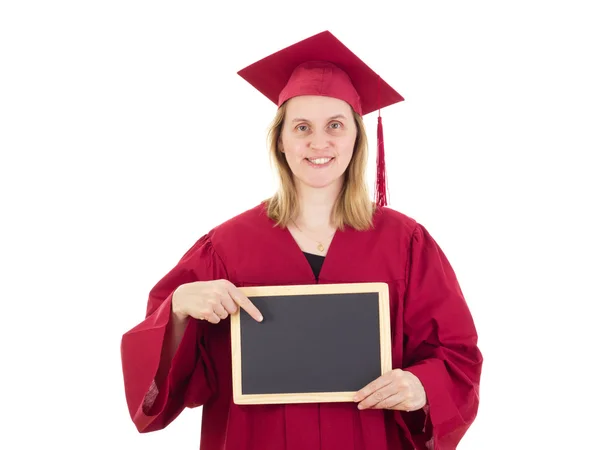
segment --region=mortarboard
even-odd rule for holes
[[[404,100],[402,96],[397,92],[340,41],[328,31],[324,31],[272,54],[240,70],[238,74],[279,107],[288,99],[301,95],[320,95],[334,97],[345,101],[351,105],[355,112],[362,116]],[[377,156],[376,201],[379,206],[387,205],[387,193],[382,122],[379,113],[377,132]]]

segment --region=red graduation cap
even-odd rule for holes
[[[321,95],[337,98],[347,102],[361,116],[404,100],[402,96],[397,92],[332,34],[328,31],[324,31],[281,50],[254,63],[239,71],[238,74],[279,107],[287,100],[293,97],[303,95]],[[382,123],[380,114],[378,120],[377,138],[378,139],[376,201],[379,206],[387,205],[387,194]]]

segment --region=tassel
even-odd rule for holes
[[[386,177],[385,158],[384,149],[383,128],[381,116],[378,116],[377,135],[377,159],[376,164],[377,164],[376,187],[376,202],[378,206],[387,206],[388,195],[386,181]]]

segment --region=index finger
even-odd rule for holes
[[[238,289],[233,285],[231,285],[228,290],[230,295],[232,299],[252,317],[259,322],[263,322],[263,316],[255,305]]]

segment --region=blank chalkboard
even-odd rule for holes
[[[391,369],[391,347],[388,287],[386,283],[354,283],[292,286],[269,286],[242,288],[242,292],[259,308],[265,320],[257,322],[242,309],[231,316],[231,336],[234,404],[301,403],[351,401],[355,392]]]

